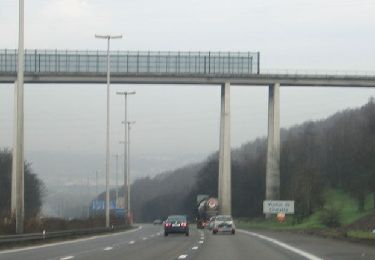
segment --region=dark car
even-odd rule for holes
[[[171,215],[165,220],[164,227],[164,235],[167,236],[171,233],[183,233],[187,236],[189,236],[189,224],[186,216],[184,215]]]

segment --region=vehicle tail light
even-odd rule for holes
[[[181,227],[186,227],[187,225],[187,223],[186,222],[182,222],[181,225]]]
[[[170,223],[165,223],[165,227],[169,227],[173,224]]]

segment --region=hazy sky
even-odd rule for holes
[[[215,0],[40,0],[26,1],[25,6],[26,37],[25,48],[72,49],[106,49],[105,41],[94,39],[94,33],[109,33],[124,34],[124,39],[111,42],[113,50],[247,51],[261,51],[261,69],[294,69],[356,71],[375,71],[375,0],[233,0],[229,1]],[[218,149],[219,131],[220,88],[213,86],[113,85],[111,98],[112,142],[112,153],[122,152],[122,147],[118,142],[123,139],[123,97],[116,96],[116,90],[136,90],[137,94],[129,98],[129,119],[137,121],[132,132],[132,157],[139,165],[145,157],[175,158],[184,162],[181,158],[201,158]],[[104,85],[25,85],[25,120],[26,155],[42,151],[58,155],[62,153],[103,155],[102,160],[81,175],[104,166],[106,89]],[[307,88],[281,88],[281,126],[286,127],[312,119],[321,119],[339,110],[362,105],[375,93],[375,89]],[[267,87],[232,87],[231,95],[232,129],[232,146],[236,147],[256,137],[265,135],[267,128]],[[0,48],[16,48],[18,40],[18,0],[0,0]],[[10,147],[12,142],[13,85],[2,84],[0,88],[0,147]],[[50,174],[62,174],[64,170],[51,167]],[[39,158],[34,164],[38,166],[49,163]],[[135,171],[136,175],[148,174],[147,170]]]

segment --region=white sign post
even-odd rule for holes
[[[294,201],[290,201],[272,200],[265,200],[263,203],[263,213],[266,214],[276,214],[280,213],[289,214],[294,214]]]

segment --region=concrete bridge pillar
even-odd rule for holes
[[[280,169],[279,165],[280,159],[280,86],[279,82],[269,86],[269,96],[268,119],[268,133],[267,152],[266,175],[266,200],[278,200],[280,197]]]
[[[218,191],[218,195],[220,214],[231,215],[231,156],[230,133],[230,84],[231,83],[227,82],[221,86],[221,105],[220,128],[220,138],[219,161]]]

